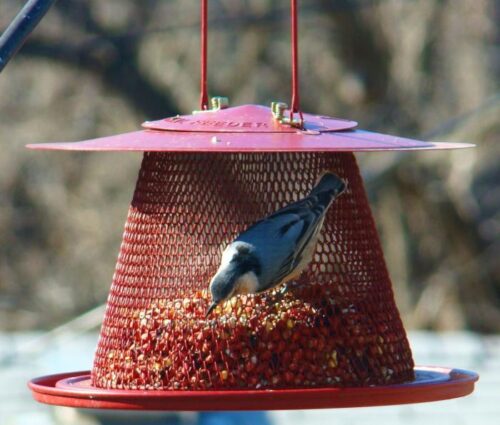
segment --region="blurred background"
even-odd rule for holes
[[[300,50],[302,110],[353,119],[364,129],[436,141],[474,142],[478,148],[460,151],[358,154],[396,293],[397,302],[416,354],[429,361],[468,359],[451,366],[483,368],[500,365],[500,261],[500,77],[500,0],[309,0],[300,2]],[[73,141],[135,130],[145,119],[157,119],[197,109],[199,93],[199,0],[65,0],[57,3],[0,77],[0,383],[17,380],[29,371],[59,372],[62,367],[90,369],[98,330],[141,157],[131,153],[90,153],[30,152],[23,147],[28,143],[48,141]],[[269,104],[273,100],[290,101],[289,8],[288,1],[254,0],[210,0],[209,94],[229,97],[232,106],[247,103]],[[19,407],[0,401],[0,424],[43,423],[41,416],[20,416],[46,408],[33,405],[20,379]],[[0,31],[4,30],[25,2],[5,0],[0,3]],[[65,354],[47,358],[47,350],[61,350],[77,341],[80,356]],[[298,417],[273,415],[274,421],[292,423]],[[406,409],[386,414],[410,420]],[[464,416],[458,415],[454,423],[467,423]],[[499,371],[489,387],[500,383]],[[490,413],[494,421],[500,410]]]

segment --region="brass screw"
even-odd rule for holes
[[[285,112],[288,108],[288,104],[281,102],[272,102],[271,107],[272,113],[274,118],[282,124],[297,128],[303,128],[303,121],[299,118],[295,118],[292,120],[288,117],[285,116]]]
[[[193,114],[195,114],[210,112],[215,112],[229,107],[229,99],[226,97],[224,97],[217,96],[212,98],[210,103],[211,107],[210,109],[204,110],[195,110],[194,109]]]
[[[284,113],[288,106],[286,103],[282,102],[273,102],[272,101],[271,106],[272,113],[275,119],[279,121],[282,121],[284,117]]]
[[[229,106],[229,100],[227,97],[223,97],[217,96],[218,97],[213,97],[211,100],[211,106],[212,106],[211,110],[215,111],[228,108]]]

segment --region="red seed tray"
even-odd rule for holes
[[[40,377],[28,382],[36,401],[47,404],[80,408],[179,411],[271,410],[285,410],[376,406],[417,403],[443,400],[461,397],[473,392],[475,383],[479,377],[475,372],[439,367],[415,367],[416,379],[409,383],[385,386],[356,388],[327,388],[305,389],[261,390],[192,391],[157,391],[107,390],[90,387],[90,372],[77,372]]]

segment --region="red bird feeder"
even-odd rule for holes
[[[42,377],[29,383],[37,401],[73,407],[174,410],[294,409],[398,404],[448,399],[471,393],[478,376],[473,372],[435,367],[415,367],[406,335],[400,319],[376,229],[353,152],[459,148],[471,145],[424,142],[358,130],[354,121],[301,113],[299,108],[296,4],[292,1],[292,28],[293,96],[291,108],[276,102],[270,108],[254,105],[229,108],[224,98],[215,98],[209,110],[206,86],[206,0],[202,0],[202,81],[201,112],[145,123],[142,131],[80,142],[31,145],[33,149],[144,151],[144,157],[128,216],[92,371]],[[276,290],[256,295],[239,295],[219,306],[209,318],[204,318],[209,303],[208,284],[219,264],[223,248],[253,222],[306,195],[324,169],[332,170],[348,182],[348,190],[328,212],[311,265],[285,292]]]

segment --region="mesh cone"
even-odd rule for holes
[[[200,154],[147,152],[144,157],[127,220],[92,371],[92,384],[98,388],[121,389],[187,389],[191,390],[305,387],[350,387],[400,383],[413,379],[413,359],[395,301],[376,230],[354,155],[350,153]],[[217,309],[207,320],[204,316],[209,302],[207,290],[210,279],[218,267],[223,249],[240,232],[252,223],[283,206],[306,195],[324,169],[332,170],[348,182],[348,191],[335,202],[328,212],[312,263],[296,282],[289,284],[287,291],[277,290],[263,294],[235,297]]]

